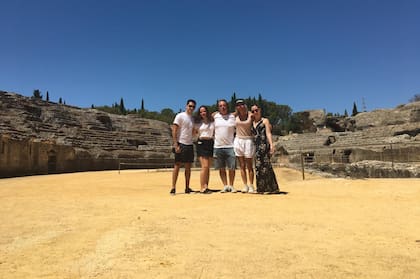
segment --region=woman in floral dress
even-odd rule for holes
[[[271,164],[270,159],[271,156],[274,152],[274,148],[272,140],[271,128],[271,124],[267,118],[262,117],[261,109],[258,105],[254,105],[251,107],[251,111],[254,117],[252,129],[255,137],[256,154],[255,158],[256,178],[257,193],[271,194],[275,194],[279,193],[279,188],[276,177]]]

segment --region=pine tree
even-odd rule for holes
[[[41,91],[38,89],[37,89],[33,91],[33,98],[36,99],[42,99]]]
[[[344,115],[346,117],[348,117],[348,113],[346,109],[345,108]]]
[[[46,95],[46,101],[49,102],[49,93],[47,90]]]
[[[59,100],[59,104],[62,104],[62,98],[60,96]]]
[[[141,111],[144,111],[145,107],[144,109],[144,100],[142,97],[141,104]]]
[[[420,101],[420,94],[416,94],[408,101],[411,102],[415,102]]]

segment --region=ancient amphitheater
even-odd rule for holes
[[[15,93],[0,91],[0,177],[8,177],[38,174],[117,169],[122,165],[126,167],[147,168],[171,167],[171,148],[170,126],[163,122],[140,118],[134,115],[121,116],[109,114],[93,109],[84,109],[25,97]],[[275,137],[276,151],[273,161],[298,168],[302,167],[315,169],[341,176],[368,177],[420,177],[418,162],[420,162],[420,102],[400,106],[394,109],[387,109],[361,113],[344,121],[337,121],[335,131],[325,127],[326,117],[322,111],[311,111],[315,132]]]
[[[95,170],[102,170],[117,169],[121,160],[125,162],[135,162],[144,167],[163,167],[171,163],[170,156],[170,127],[165,123],[148,119],[139,118],[133,115],[123,116],[109,114],[93,109],[83,109],[35,99],[8,92],[0,92],[0,177],[5,177],[36,174],[56,173]]]

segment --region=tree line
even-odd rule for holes
[[[309,117],[309,112],[293,112],[290,106],[276,103],[263,98],[261,94],[258,94],[258,97],[249,97],[243,100],[249,108],[254,104],[258,104],[262,109],[263,115],[269,119],[273,126],[273,134],[278,135],[285,135],[289,133],[301,133],[305,131],[310,131],[314,129],[313,121]],[[174,118],[177,112],[169,108],[165,108],[158,112],[145,109],[144,99],[141,100],[140,108],[131,110],[125,107],[123,98],[121,98],[119,103],[116,102],[110,106],[97,106],[91,105],[91,108],[113,114],[127,115],[128,114],[135,114],[142,118],[153,119],[172,124]],[[349,117],[346,109],[343,115],[336,113],[326,113],[327,118],[325,122],[325,127],[333,126],[337,119]],[[229,111],[235,111],[236,93],[234,92],[228,101]],[[37,89],[33,91],[33,98],[42,100],[43,98],[40,90]],[[218,111],[216,99],[214,104],[206,105],[210,111]],[[359,112],[356,103],[354,101],[351,116],[356,116]],[[408,101],[413,102],[420,101],[420,94],[417,94]],[[47,90],[45,100],[49,102],[49,93]],[[58,104],[65,104],[60,96]]]
[[[276,103],[263,98],[261,94],[258,94],[258,97],[249,97],[243,100],[249,108],[254,104],[258,104],[258,106],[262,108],[263,115],[269,119],[273,126],[273,134],[278,135],[285,135],[291,132],[294,133],[300,133],[314,129],[312,119],[309,119],[309,112],[293,112],[290,106]],[[144,106],[144,101],[142,98],[140,109],[136,109],[130,110],[125,108],[123,98],[121,98],[119,103],[115,102],[112,106],[96,106],[92,105],[93,108],[109,113],[126,115],[127,114],[135,114],[144,118],[159,120],[171,124],[177,112],[175,112],[169,108],[163,108],[160,112],[152,111],[148,111]],[[234,111],[237,97],[235,91],[228,101],[229,111]],[[210,104],[206,105],[211,112],[218,110],[217,103],[218,100],[215,100],[214,104]],[[358,113],[354,102],[353,113],[354,115]],[[340,115],[336,114],[335,117],[343,117]]]

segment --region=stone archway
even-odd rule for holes
[[[346,149],[343,151],[342,162],[343,163],[350,163],[350,156],[352,152],[352,150],[350,149]]]
[[[48,153],[48,173],[55,173],[57,168],[57,159],[56,152],[54,150],[50,150]]]

